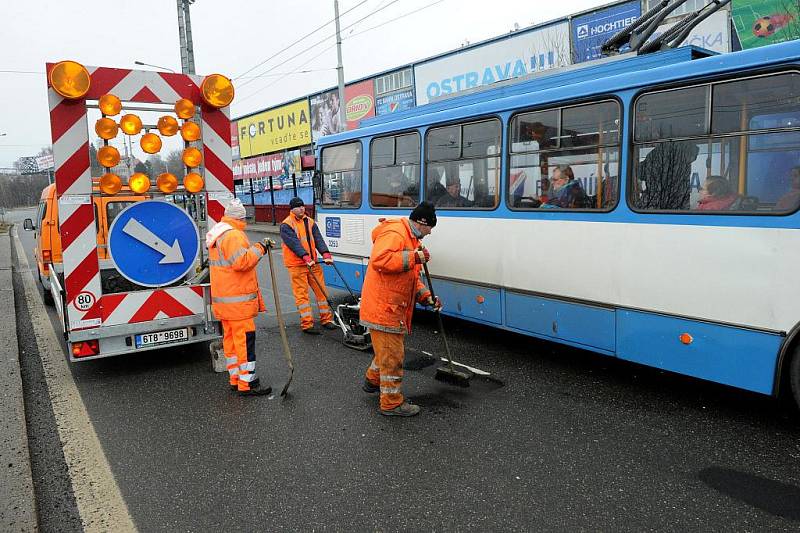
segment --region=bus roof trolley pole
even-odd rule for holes
[[[672,27],[659,37],[648,43],[643,44],[639,49],[639,54],[645,54],[657,51],[670,49],[679,47],[684,40],[688,37],[692,29],[721,8],[728,4],[732,0],[714,0],[699,10],[692,13]]]
[[[129,336],[127,346],[119,344],[121,331],[128,335],[147,332],[147,327],[164,329],[181,325],[193,324],[204,315],[209,316],[204,304],[206,285],[193,283],[189,278],[180,288],[151,284],[141,290],[103,295],[101,277],[101,265],[98,257],[92,180],[89,154],[88,101],[111,96],[117,103],[162,104],[174,105],[176,113],[182,119],[199,123],[199,135],[194,138],[199,149],[190,148],[198,158],[197,169],[183,178],[186,192],[205,195],[208,224],[222,219],[224,211],[223,202],[234,196],[231,163],[229,104],[233,97],[233,87],[228,79],[218,74],[204,76],[100,67],[87,67],[72,61],[46,64],[52,140],[55,163],[55,176],[63,259],[63,315],[67,340],[101,339],[99,353],[86,354],[92,358],[132,351]],[[202,341],[211,334],[206,320],[206,330],[179,344]],[[147,186],[141,191],[130,181],[131,190],[139,194],[147,194]],[[110,347],[108,353],[103,348],[103,338]],[[192,118],[199,106],[199,118]]]
[[[621,47],[628,44],[633,52],[638,50],[656,30],[665,18],[674,10],[687,1],[685,0],[662,0],[644,14],[632,24],[611,37],[602,45],[601,49],[602,55],[614,55],[618,54]]]

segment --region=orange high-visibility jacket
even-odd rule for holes
[[[208,233],[206,239],[209,251],[209,262],[211,281],[212,309],[216,318],[220,320],[242,320],[255,317],[258,313],[266,310],[258,283],[256,267],[264,252],[260,245],[251,245],[244,231],[246,225],[243,221],[227,217],[223,217],[221,222],[215,225]]]
[[[298,220],[291,212],[282,222],[281,231],[283,258],[286,267],[303,266],[307,265],[302,258],[306,254],[310,256],[313,262],[317,262],[317,251],[328,254],[328,249],[314,220],[307,216]],[[302,254],[299,253],[301,249],[306,252]]]
[[[411,333],[411,320],[415,301],[423,303],[430,297],[431,293],[420,279],[421,265],[415,263],[415,252],[419,246],[419,240],[413,235],[408,219],[381,220],[372,233],[373,246],[362,290],[360,317],[361,324],[369,328],[392,333]]]

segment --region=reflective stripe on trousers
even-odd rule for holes
[[[333,316],[320,284],[324,287],[324,282],[322,268],[318,265],[312,267],[316,280],[311,277],[308,267],[304,266],[292,267],[288,267],[295,301],[300,317],[300,325],[302,329],[306,329],[310,328],[315,324],[309,297],[309,285],[314,293],[319,312],[320,320],[322,324],[328,323],[333,321]]]
[[[250,389],[250,383],[258,378],[255,372],[255,327],[254,318],[240,320],[222,320],[223,334],[223,348],[226,355],[230,377],[230,384],[237,386],[239,391],[246,391]],[[232,357],[226,354],[235,354],[235,364]],[[231,372],[231,366],[234,366],[234,372]]]
[[[402,392],[403,366],[404,356],[404,335],[400,334],[383,332],[375,329],[369,329],[375,355],[366,373],[366,379],[374,385],[380,385],[380,409],[385,410],[393,409],[403,403],[404,399]]]

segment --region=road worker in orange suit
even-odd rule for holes
[[[269,248],[276,244],[270,239],[251,245],[245,232],[245,209],[239,199],[233,199],[226,208],[222,220],[211,228],[206,237],[209,254],[212,310],[216,318],[221,321],[223,329],[223,347],[228,369],[230,388],[242,396],[271,394],[271,387],[262,385],[256,371],[255,336],[255,318],[258,313],[266,310],[258,283],[256,267]]]
[[[441,302],[438,298],[434,301],[429,290],[420,279],[422,264],[430,261],[430,254],[419,242],[431,232],[437,221],[434,206],[428,202],[421,202],[412,212],[408,219],[381,220],[372,233],[373,246],[363,286],[360,314],[360,323],[369,329],[375,355],[367,371],[363,389],[369,393],[380,392],[380,413],[389,416],[413,416],[419,413],[420,407],[405,401],[401,391],[404,355],[404,335],[410,333],[412,316],[415,302],[432,307],[437,311],[441,309]]]
[[[322,269],[318,262],[319,254],[322,254],[323,261],[328,264],[332,264],[333,260],[315,221],[306,215],[302,198],[296,197],[290,200],[290,214],[283,220],[280,230],[284,263],[289,272],[296,304],[300,317],[300,325],[303,332],[308,334],[319,335],[321,331],[314,327],[314,320],[309,297],[309,286],[313,290],[319,311],[321,326],[326,329],[336,329],[329,303],[325,297],[325,288]]]

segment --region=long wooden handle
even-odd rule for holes
[[[278,320],[279,328],[283,346],[284,356],[291,371],[293,372],[293,360],[285,330],[285,326],[281,309],[275,272],[274,267],[273,259],[271,251],[271,247],[267,247],[267,252],[272,285],[272,289],[276,310],[276,315]]]
[[[437,317],[440,331],[445,345],[448,364],[451,371],[455,371],[447,338],[444,330],[443,321],[441,317],[441,310],[435,310]],[[422,263],[422,264],[432,299],[436,302],[436,298],[428,268],[426,263]]]

